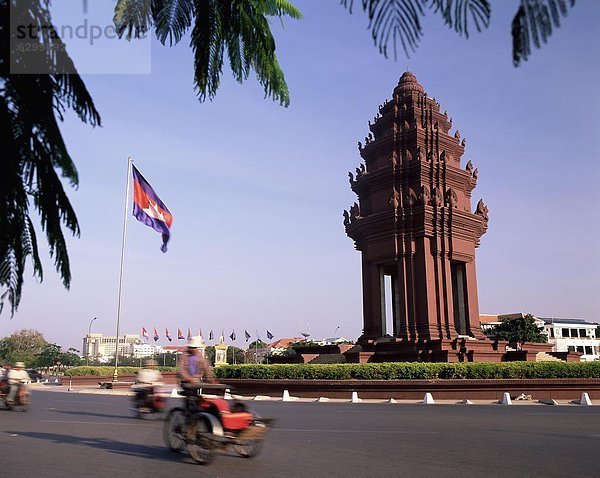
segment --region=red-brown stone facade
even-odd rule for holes
[[[362,255],[362,273],[364,329],[359,341],[365,347],[398,360],[477,360],[477,356],[503,353],[492,348],[492,342],[484,337],[480,329],[475,259],[475,250],[488,226],[488,209],[480,199],[473,211],[471,204],[472,192],[476,185],[478,172],[470,161],[460,166],[466,143],[457,130],[451,133],[452,121],[434,98],[429,98],[412,73],[405,72],[394,90],[392,99],[379,106],[379,112],[369,124],[370,131],[364,142],[359,142],[359,152],[364,161],[356,170],[356,174],[349,173],[351,187],[359,199],[344,215],[346,232]],[[393,330],[386,330],[384,278],[391,275]]]

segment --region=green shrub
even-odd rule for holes
[[[74,377],[77,376],[94,376],[103,377],[112,376],[114,372],[114,366],[79,366],[77,367],[70,368],[65,371],[65,375]],[[135,374],[139,369],[139,367],[118,367],[118,375],[124,375]],[[158,370],[162,372],[168,372],[177,371],[176,367],[157,367]]]
[[[367,380],[451,379],[519,379],[542,378],[600,378],[600,362],[585,362],[577,363],[555,362],[457,363],[438,363],[392,362],[372,364],[305,364],[233,365],[221,366],[215,369],[216,377],[222,379],[298,379],[345,380],[350,379]]]

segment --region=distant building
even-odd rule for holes
[[[589,361],[600,360],[600,337],[598,331],[599,324],[580,319],[543,318],[544,327],[549,336],[549,342],[554,344],[553,350],[559,352],[578,352],[582,354],[581,361]]]
[[[542,318],[534,316],[535,325],[539,328],[543,328],[543,332],[548,336],[548,343],[553,345],[552,352],[577,352],[581,353],[581,361],[588,361],[600,360],[600,335],[598,331],[599,324],[581,319]],[[480,314],[480,321],[481,327],[484,333],[488,334],[493,327],[500,324],[505,319],[512,319],[524,317],[524,313],[514,313],[510,314]]]
[[[108,362],[114,358],[117,345],[117,340],[116,336],[105,336],[99,333],[93,333],[86,335],[83,339],[83,353],[84,357],[103,362]],[[160,348],[151,344],[144,343],[140,336],[136,334],[127,334],[119,338],[119,355],[124,356],[131,356],[137,358],[148,357],[160,352]]]

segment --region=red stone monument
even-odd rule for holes
[[[346,232],[362,255],[362,273],[364,328],[359,341],[363,349],[362,360],[388,361],[403,360],[446,361],[500,361],[505,350],[496,350],[494,343],[483,335],[480,328],[475,260],[475,250],[488,226],[488,210],[481,199],[472,210],[472,192],[476,186],[478,172],[470,161],[460,166],[466,143],[457,130],[452,132],[452,120],[436,101],[428,96],[413,74],[405,71],[393,93],[393,98],[379,107],[379,112],[369,126],[370,131],[363,144],[359,142],[359,152],[364,161],[356,170],[356,175],[349,173],[351,187],[359,199],[344,215]],[[390,278],[391,307],[386,307],[385,276]],[[386,319],[386,308],[391,309],[391,321]]]

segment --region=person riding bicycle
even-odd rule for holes
[[[137,373],[136,382],[133,388],[141,408],[143,407],[147,400],[149,395],[154,394],[154,387],[161,384],[162,374],[156,368],[157,363],[154,359],[150,359],[145,362],[145,368],[140,369]]]
[[[203,344],[202,336],[195,336],[190,339],[187,349],[182,355],[179,364],[179,368],[178,372],[180,384],[184,391],[184,395],[191,396],[195,395],[203,382],[216,383],[212,370],[212,367],[203,355],[201,348]]]
[[[13,369],[9,370],[8,375],[9,391],[6,402],[10,405],[14,403],[15,398],[18,392],[24,383],[32,381],[31,380],[28,374],[24,369],[26,365],[22,362],[16,362]]]

